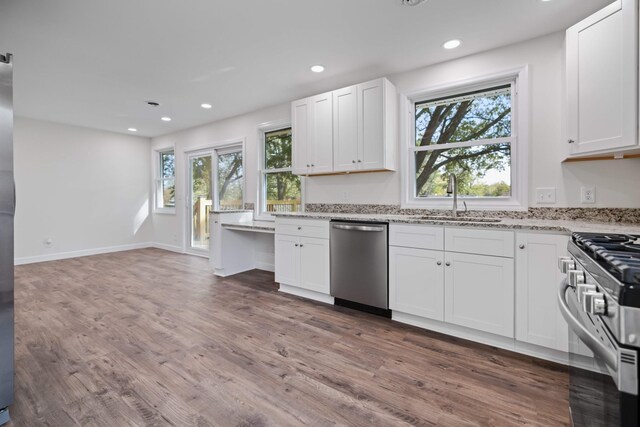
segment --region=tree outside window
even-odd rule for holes
[[[412,149],[415,163],[415,196],[419,198],[445,197],[447,182],[449,174],[455,174],[458,179],[458,193],[460,197],[475,198],[507,198],[511,196],[511,183],[512,103],[511,85],[415,103],[415,145]]]
[[[261,211],[266,213],[277,212],[298,212],[301,208],[301,184],[300,177],[292,173],[292,135],[291,128],[264,132],[264,144],[262,176],[262,201]]]

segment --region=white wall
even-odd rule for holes
[[[529,118],[530,133],[529,146],[529,206],[566,207],[640,207],[640,191],[635,183],[640,182],[640,159],[631,159],[563,164],[568,148],[563,135],[562,103],[563,99],[563,32],[439,64],[394,75],[388,77],[403,94],[476,76],[483,76],[529,64],[530,105]],[[258,127],[262,122],[290,120],[289,103],[154,139],[152,145],[157,148],[175,144],[178,158],[178,203],[184,206],[185,165],[184,151],[192,148],[240,137],[246,138],[247,191],[245,201],[256,203]],[[400,172],[376,173],[313,177],[306,179],[306,203],[351,203],[400,204]],[[176,215],[154,215],[155,241],[168,245],[183,246],[185,237],[184,209],[179,209]],[[557,187],[557,203],[553,205],[535,205],[535,187]],[[596,185],[597,201],[596,205],[581,205],[579,198],[580,186]]]
[[[557,203],[553,205],[539,205],[557,207],[640,207],[640,191],[636,185],[640,180],[640,159],[633,159],[561,164],[569,149],[563,134],[562,104],[564,95],[563,78],[563,47],[564,33],[557,33],[548,36],[447,62],[395,75],[388,77],[402,94],[475,76],[487,75],[529,64],[530,102],[529,179],[529,206],[536,206],[535,187],[557,187]],[[345,202],[345,197],[352,203],[400,204],[400,173],[370,174],[318,177],[309,179],[307,183],[307,202],[316,203]],[[580,186],[596,185],[596,205],[581,205],[579,197]],[[405,146],[401,140],[401,148]]]
[[[150,172],[150,139],[30,119],[15,117],[14,154],[17,201],[15,224],[15,255],[17,263],[43,260],[133,246],[137,244],[150,242],[153,234],[149,216]],[[53,241],[49,247],[43,243],[48,237]]]

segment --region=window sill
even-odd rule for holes
[[[466,200],[462,198],[458,198],[458,209],[464,211],[464,202],[466,202],[469,211],[486,210],[499,211],[503,210],[510,211],[528,211],[528,206],[522,204],[515,200],[486,200],[482,201],[476,200]],[[412,200],[401,204],[401,209],[426,209],[451,210],[453,205],[453,199],[447,200]]]

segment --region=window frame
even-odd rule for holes
[[[266,193],[267,175],[271,173],[285,172],[289,172],[293,173],[293,146],[292,149],[292,164],[290,168],[267,169],[265,163],[265,150],[266,134],[272,132],[280,130],[291,129],[293,124],[289,121],[275,121],[261,124],[258,129],[259,149],[258,156],[258,171],[257,202],[254,211],[254,216],[257,220],[274,221],[275,217],[266,211]],[[301,197],[301,207],[300,211],[304,213],[305,207],[305,177],[298,175],[300,179]]]
[[[176,206],[178,198],[178,189],[176,177],[177,160],[175,146],[168,146],[170,147],[165,147],[154,149],[153,155],[154,159],[154,183],[153,212],[160,214],[167,214],[176,215]],[[173,207],[158,206],[163,197],[162,193],[163,189],[162,182],[168,179],[172,179],[163,176],[162,163],[162,155],[172,152],[174,156],[174,172],[173,176],[174,184],[174,198],[176,202]]]
[[[433,151],[431,147],[416,147],[415,127],[415,105],[430,99],[452,97],[466,93],[511,84],[512,130],[510,137],[469,141],[449,144],[448,148],[455,148],[509,142],[511,150],[511,197],[489,197],[475,198],[459,197],[460,202],[465,201],[469,209],[496,210],[528,210],[528,141],[529,137],[528,110],[529,101],[528,88],[528,65],[519,68],[508,70],[490,75],[479,76],[414,91],[401,96],[401,105],[405,107],[401,109],[401,159],[404,173],[401,178],[402,193],[401,208],[452,209],[452,201],[450,197],[417,197],[416,192],[416,174],[415,153],[419,151]]]

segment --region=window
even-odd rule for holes
[[[260,216],[267,216],[274,212],[296,212],[301,210],[302,204],[301,178],[292,173],[292,132],[290,127],[288,128],[265,131],[263,139],[261,160],[260,211]]]
[[[215,149],[216,169],[215,167],[216,179],[215,183],[217,192],[215,200],[217,210],[231,210],[244,209],[244,193],[243,195],[244,179],[243,146],[236,146],[225,148]]]
[[[175,212],[175,154],[173,149],[170,150],[160,151],[158,153],[158,172],[156,182],[156,210]]]
[[[451,174],[456,175],[458,196],[469,204],[470,208],[526,207],[527,200],[523,183],[526,179],[526,167],[518,157],[518,153],[523,152],[524,139],[517,139],[519,103],[517,89],[517,76],[498,83],[460,87],[415,97],[411,104],[413,113],[411,139],[406,165],[409,172],[405,187],[405,205],[416,207],[451,207],[451,202],[447,199],[447,182]]]

